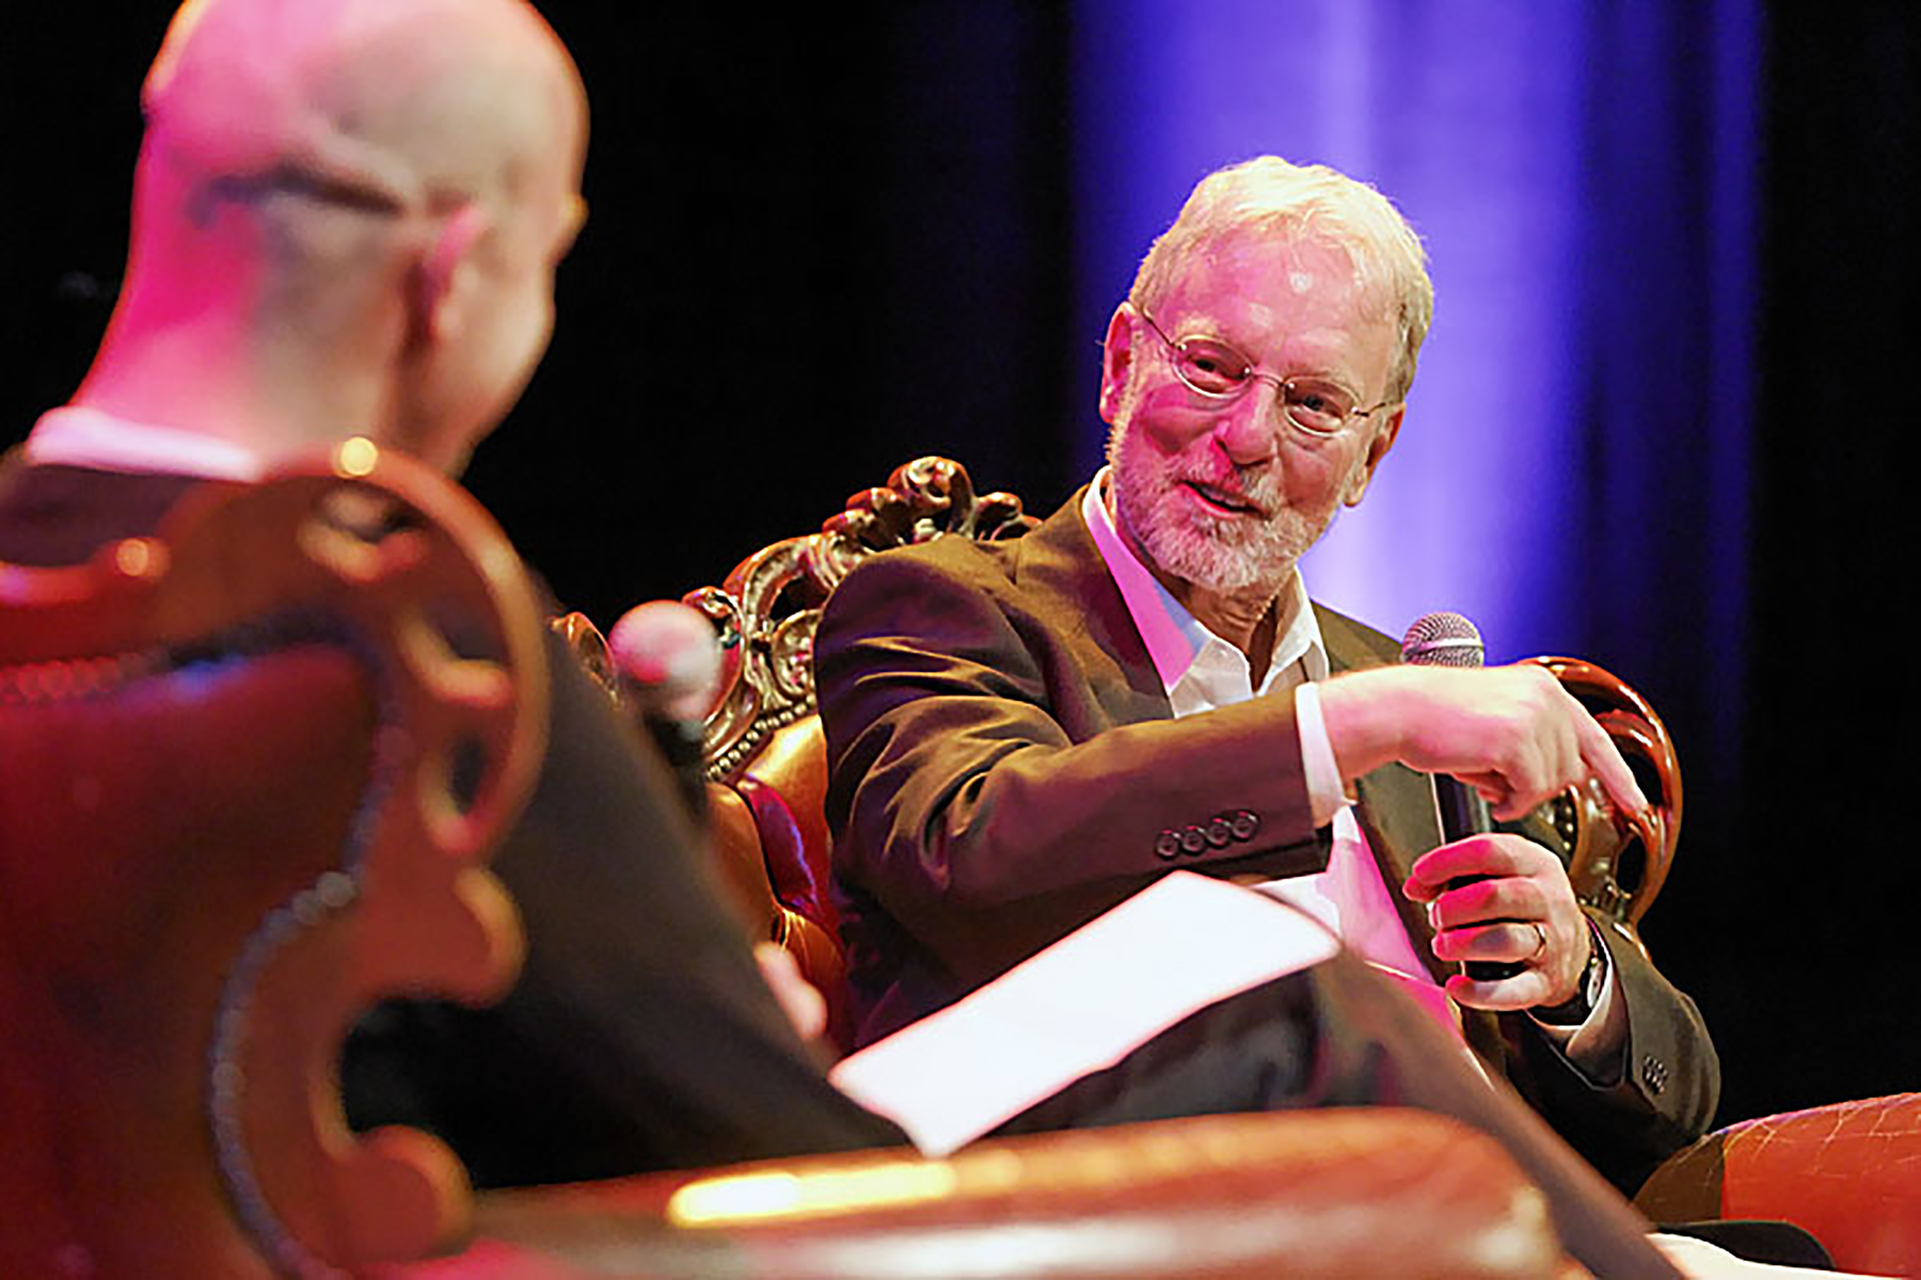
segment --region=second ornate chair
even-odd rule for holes
[[[87,565],[53,570],[0,565],[0,1127],[0,1268],[8,1275],[207,1276],[305,1274],[430,1251],[466,1230],[466,1176],[445,1148],[420,1132],[392,1130],[361,1140],[347,1131],[334,1078],[337,1049],[352,1018],[378,995],[406,992],[492,1000],[512,983],[522,947],[515,909],[483,865],[495,831],[512,817],[544,749],[546,680],[539,608],[519,560],[475,503],[426,469],[356,440],[324,462],[251,487],[211,486],[187,500],[159,535],[110,543]]]

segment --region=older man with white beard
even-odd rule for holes
[[[1357,505],[1399,433],[1433,297],[1419,240],[1379,192],[1333,171],[1265,157],[1209,175],[1147,257],[1108,329],[1099,408],[1112,427],[1108,467],[1033,534],[1008,544],[948,539],[872,559],[836,590],[817,637],[816,659],[832,774],[829,803],[860,1040],[874,1040],[959,998],[1175,868],[1260,882],[1336,930],[1350,951],[1454,1001],[1469,1042],[1607,1176],[1626,1188],[1707,1126],[1719,1091],[1717,1058],[1697,1013],[1626,935],[1578,905],[1558,857],[1523,836],[1500,832],[1442,844],[1427,773],[1449,774],[1477,788],[1499,818],[1517,818],[1569,784],[1596,778],[1625,810],[1647,805],[1607,735],[1552,678],[1532,666],[1469,670],[1401,667],[1388,638],[1310,603],[1296,564],[1343,505]],[[1106,1073],[1098,1089],[1070,1090],[1023,1121],[1024,1126],[1086,1124],[1246,1106],[1229,1082],[1244,1064],[1258,1000],[1238,999],[1217,1053],[1191,1051]],[[1505,962],[1509,977],[1472,979],[1460,961]],[[1168,963],[1206,938],[1167,938]]]

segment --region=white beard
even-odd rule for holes
[[[1285,504],[1281,491],[1281,476],[1273,467],[1240,472],[1207,455],[1207,437],[1198,437],[1193,453],[1169,461],[1151,456],[1142,443],[1134,440],[1123,413],[1110,436],[1108,456],[1112,470],[1115,505],[1120,521],[1163,572],[1215,592],[1233,592],[1264,585],[1279,590],[1298,560],[1324,533],[1339,506],[1332,501],[1323,512],[1306,512]],[[1200,481],[1238,490],[1268,516],[1218,516],[1198,508],[1182,490],[1186,481]]]

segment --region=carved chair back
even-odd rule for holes
[[[977,494],[964,466],[930,455],[897,467],[885,486],[856,491],[818,533],[783,539],[741,560],[720,586],[694,590],[683,599],[714,621],[724,651],[721,686],[704,730],[704,755],[716,849],[724,878],[770,939],[786,947],[828,999],[830,1030],[846,1044],[844,969],[830,882],[830,842],[824,816],[826,764],[814,686],[811,644],[823,604],[852,566],[876,552],[946,536],[996,540],[1021,536],[1038,523],[1010,493]]]
[[[544,748],[546,676],[537,599],[510,546],[473,500],[427,469],[355,440],[315,466],[295,468],[255,486],[210,486],[187,496],[156,535],[110,543],[85,565],[55,569],[0,565],[0,1027],[0,1273],[213,1277],[346,1270],[368,1260],[418,1256],[457,1237],[467,1214],[466,1178],[449,1151],[422,1133],[394,1129],[360,1140],[344,1124],[334,1063],[348,1024],[381,995],[426,992],[475,1001],[498,998],[518,970],[522,941],[513,905],[484,866],[496,833],[517,811]]]
[[[1561,855],[1579,901],[1598,910],[1640,945],[1638,925],[1657,897],[1669,873],[1678,846],[1683,798],[1678,756],[1667,727],[1646,699],[1626,682],[1596,664],[1573,658],[1544,656],[1527,660],[1547,668],[1591,712],[1622,754],[1654,809],[1646,822],[1616,813],[1597,781],[1570,789],[1540,807],[1531,818],[1538,836]]]

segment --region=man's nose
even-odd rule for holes
[[[1216,420],[1213,433],[1228,459],[1238,466],[1256,465],[1270,460],[1278,450],[1276,389],[1263,385],[1253,388],[1227,407]]]

